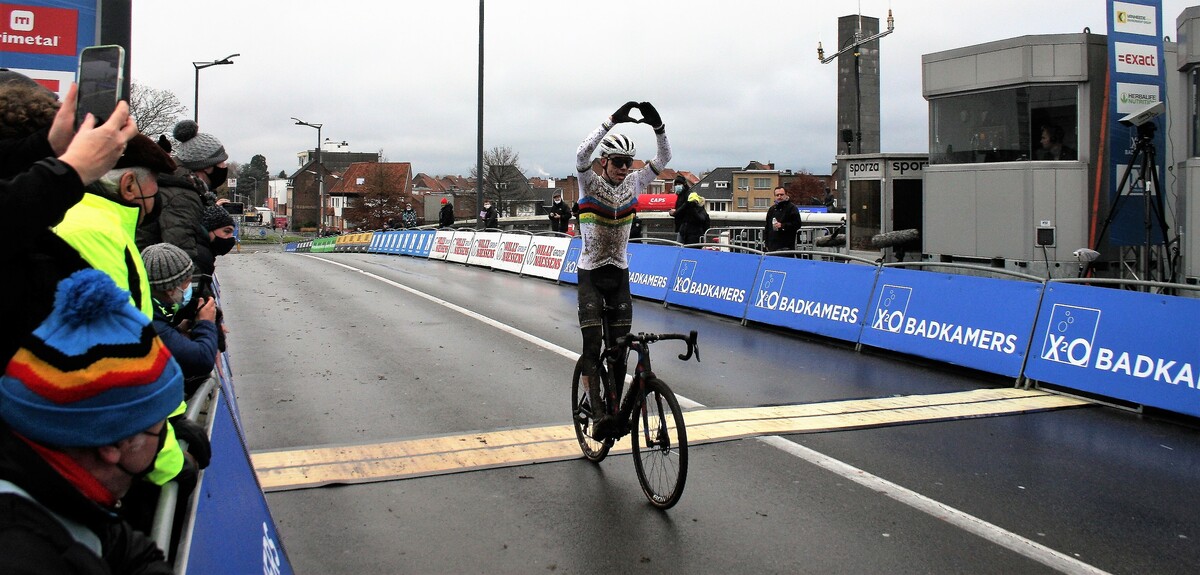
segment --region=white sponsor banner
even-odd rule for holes
[[[465,264],[469,257],[472,245],[472,239],[475,234],[475,230],[456,230],[451,240],[451,244],[445,260]]]
[[[571,239],[566,237],[544,236],[535,236],[530,243],[521,273],[553,280],[558,279]]]
[[[1114,48],[1116,56],[1116,72],[1154,76],[1159,76],[1158,50],[1157,46],[1153,45],[1119,42],[1114,42]]]
[[[1156,10],[1154,6],[1121,2],[1113,2],[1113,13],[1114,31],[1125,33],[1149,36],[1153,37],[1157,36]]]
[[[473,238],[469,256],[467,262],[470,265],[490,267],[495,257],[501,236],[501,232],[477,232]]]
[[[1159,87],[1151,84],[1117,82],[1117,112],[1124,115],[1141,111],[1147,107],[1159,102]]]
[[[500,239],[492,265],[492,268],[519,274],[524,263],[526,253],[533,235],[525,234],[504,233]]]
[[[446,260],[453,240],[454,230],[446,230],[438,230],[434,236],[434,241],[429,253],[429,259]]]

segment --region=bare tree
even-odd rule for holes
[[[394,225],[400,221],[400,216],[406,202],[412,202],[413,198],[406,193],[406,181],[403,173],[390,169],[395,164],[371,163],[361,185],[355,186],[359,196],[350,200],[345,216],[348,226],[361,227],[365,229],[380,229],[390,222]]]
[[[140,84],[136,80],[131,83],[130,96],[128,101],[131,114],[136,120],[139,130],[144,134],[155,136],[166,133],[170,134],[175,124],[181,119],[185,117],[188,109],[173,92],[166,90],[160,90]]]
[[[502,146],[484,152],[483,159],[485,176],[483,180],[484,197],[495,201],[501,213],[507,213],[508,204],[513,201],[534,199],[533,191],[519,164],[519,154],[513,151],[510,147]],[[478,178],[478,168],[472,168],[470,174],[472,178]]]

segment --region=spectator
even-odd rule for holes
[[[122,496],[154,467],[157,449],[169,435],[166,418],[184,397],[181,371],[159,339],[149,330],[147,317],[128,304],[129,296],[99,270],[81,270],[59,284],[52,313],[24,341],[0,378],[0,549],[0,573],[121,573],[170,574],[173,570],[154,543],[115,514]]]
[[[55,229],[55,233],[73,247],[94,268],[106,273],[143,313],[148,323],[153,317],[153,304],[144,264],[134,241],[135,228],[142,216],[152,210],[157,192],[157,175],[171,172],[175,163],[155,142],[140,134],[130,140],[116,167],[87,189],[83,199],[68,211],[62,222]],[[175,431],[168,425],[167,438],[155,470],[146,478],[157,485],[162,485],[183,473],[186,480],[194,474],[194,462],[186,459],[175,437]],[[195,453],[207,450],[207,446],[193,440]],[[187,406],[181,402],[175,415],[181,414]]]
[[[94,127],[92,119],[86,119],[76,132],[74,126],[76,87],[72,85],[60,106],[51,93],[22,75],[0,70],[0,212],[20,215],[12,218],[7,228],[11,244],[4,250],[0,250],[0,266],[10,278],[22,279],[0,283],[0,366],[7,364],[22,338],[44,320],[52,307],[55,287],[58,281],[89,265],[74,249],[50,230],[83,195],[85,187],[110,170],[124,150],[126,141],[137,133],[136,124],[129,118],[127,105],[122,101],[104,125]]]
[[[763,237],[766,251],[795,250],[796,235],[802,224],[798,209],[791,201],[786,189],[782,186],[777,186],[774,190],[775,204],[767,211]]]
[[[158,190],[156,179],[160,173],[169,173],[176,167],[170,157],[152,140],[140,134],[129,140],[125,153],[111,170],[89,188],[81,201],[69,210],[55,229],[55,233],[73,247],[93,267],[109,274],[120,289],[129,290],[134,304],[150,319],[153,315],[150,295],[144,268],[134,240],[136,227],[153,208]]]
[[[196,254],[193,258],[196,264],[197,272],[204,275],[211,276],[215,273],[215,257],[225,255],[236,246],[235,225],[231,215],[223,208],[219,206],[209,206],[202,211],[201,227],[204,231],[205,235],[200,238],[197,244]]]
[[[491,200],[485,200],[484,204],[484,208],[480,213],[480,218],[484,225],[484,228],[498,228],[498,211],[492,204]]]
[[[630,239],[643,238],[643,220],[634,211],[633,218],[630,225]]]
[[[453,204],[447,199],[443,198],[441,201],[441,208],[439,214],[439,226],[444,228],[453,226],[455,220]]]
[[[147,273],[154,304],[153,327],[180,366],[185,380],[185,396],[190,397],[201,383],[209,376],[216,362],[218,351],[218,329],[216,321],[217,309],[214,298],[209,297],[198,303],[195,322],[185,320],[181,323],[175,319],[176,312],[193,298],[192,277],[194,264],[183,250],[171,244],[161,243],[146,247],[141,253]]]
[[[551,231],[562,233],[567,233],[572,215],[571,209],[562,201],[562,195],[561,191],[556,191],[553,196],[553,203],[549,210],[548,216],[551,226]]]
[[[401,220],[404,228],[409,229],[416,228],[418,225],[417,215],[411,204],[406,202],[405,207],[401,214]]]
[[[705,199],[697,193],[692,192],[683,206],[677,210],[676,221],[681,223],[679,229],[679,236],[682,244],[694,244],[703,242],[705,231],[710,227],[710,218],[704,205]]]
[[[681,175],[677,175],[674,179],[673,191],[676,195],[674,206],[668,213],[673,217],[674,221],[675,240],[686,244],[681,234],[681,229],[684,223],[680,211],[686,206],[690,192],[690,187],[685,177]]]
[[[201,227],[205,208],[217,204],[211,192],[223,184],[227,174],[227,155],[220,141],[212,135],[199,132],[198,125],[189,119],[177,123],[172,133],[176,142],[170,149],[179,167],[176,171],[160,174],[159,183],[161,208],[138,229],[138,247],[142,249],[153,244],[163,242],[174,244],[186,251],[200,269],[206,268],[199,247],[208,233]]]
[[[1040,148],[1035,153],[1035,160],[1065,161],[1077,159],[1075,150],[1064,144],[1065,131],[1060,125],[1050,123],[1041,126]]]

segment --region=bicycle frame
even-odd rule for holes
[[[627,432],[635,410],[640,406],[645,381],[654,377],[649,350],[649,343],[670,339],[684,340],[688,344],[687,353],[679,355],[679,359],[687,361],[694,353],[699,360],[698,348],[696,344],[697,333],[693,331],[687,336],[680,334],[665,334],[629,333],[612,340],[610,336],[610,325],[606,306],[602,319],[603,347],[599,361],[605,362],[606,370],[602,382],[610,415],[614,415],[624,426],[622,436]],[[632,382],[628,389],[624,389],[624,378],[628,363],[628,355],[632,351],[637,353],[637,361]],[[619,404],[619,409],[613,409]]]

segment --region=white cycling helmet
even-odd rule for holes
[[[632,141],[627,137],[621,134],[609,134],[603,140],[600,145],[601,156],[606,157],[612,155],[616,155],[634,157],[636,153],[635,147]]]

